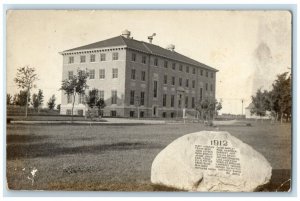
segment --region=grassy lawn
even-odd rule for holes
[[[8,188],[14,189],[69,190],[132,191],[173,190],[152,186],[150,182],[151,164],[157,154],[172,141],[185,134],[202,130],[217,130],[212,127],[205,127],[200,124],[179,124],[128,126],[114,126],[100,125],[96,126],[74,125],[25,125],[9,124],[7,128],[7,172]],[[273,125],[268,123],[252,122],[252,127],[234,126],[225,126],[217,128],[229,132],[262,153],[271,164],[274,170],[291,170],[291,124]],[[32,177],[30,172],[34,168],[38,169],[33,182],[26,177]],[[284,176],[289,178],[289,171]]]

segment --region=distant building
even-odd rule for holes
[[[98,42],[83,46],[67,50],[62,52],[63,58],[63,79],[73,76],[78,69],[89,69],[89,81],[88,79],[89,90],[97,89],[99,96],[105,100],[104,116],[137,117],[174,117],[182,115],[183,107],[188,112],[193,112],[195,105],[198,101],[207,97],[211,98],[215,98],[216,88],[216,74],[217,70],[176,52],[174,44],[165,48],[152,44],[153,37],[149,37],[149,43],[136,40],[130,37],[130,31],[124,30],[122,35]],[[61,114],[71,114],[71,110],[72,96],[69,97],[62,92]],[[84,97],[78,97],[75,101],[74,114],[85,115]]]
[[[258,116],[254,114],[251,114],[251,110],[254,108],[254,104],[252,103],[251,102],[248,106],[248,107],[245,108],[245,113],[246,119],[271,119],[271,113],[268,111],[266,111],[266,115],[264,116]]]

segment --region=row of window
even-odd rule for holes
[[[105,79],[105,69],[99,69],[99,79]],[[118,78],[118,70],[117,68],[113,68],[112,71],[112,78]],[[89,79],[95,79],[95,70],[93,69],[91,70],[89,70]],[[72,79],[72,78],[74,75],[73,71],[68,71],[68,79]]]
[[[91,54],[90,56],[89,54],[89,62],[96,62],[96,56],[95,54]],[[117,60],[119,59],[119,55],[118,52],[113,52],[112,55],[112,60]],[[80,58],[80,63],[86,63],[87,59],[86,55],[81,55]],[[106,61],[107,59],[106,55],[105,53],[101,53],[100,56],[100,61]],[[74,56],[69,56],[68,59],[68,63],[70,64],[74,63]]]
[[[90,56],[89,54],[89,61],[92,62],[96,62],[96,56],[95,54],[91,54]],[[112,55],[112,60],[118,60],[119,58],[118,52],[113,52]],[[87,59],[86,60],[86,55],[81,55],[80,58],[80,63],[86,63]],[[101,53],[100,56],[100,61],[106,61],[106,55],[105,53]],[[136,53],[132,53],[131,60],[131,61],[135,62],[137,61],[137,57]],[[69,56],[68,59],[68,63],[70,64],[74,63],[74,56]],[[147,63],[147,59],[146,56],[143,55],[141,59],[141,63],[145,64]],[[164,68],[168,68],[169,66],[169,61],[165,60],[164,61]],[[177,70],[176,69],[177,64],[174,62],[172,62],[171,67],[173,70]],[[158,66],[159,65],[158,58],[154,58],[154,66]],[[190,73],[190,66],[186,66],[185,68],[185,72],[188,73]],[[182,72],[183,72],[183,65],[181,64],[179,64],[179,66],[178,70]],[[191,67],[192,74],[196,74],[196,69],[195,67]],[[202,68],[200,71],[200,75],[202,76],[204,75],[204,71]],[[209,72],[207,71],[205,71],[205,76],[207,77],[209,76]],[[210,77],[213,78],[214,74],[213,72],[210,72]]]

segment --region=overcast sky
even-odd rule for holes
[[[251,102],[251,97],[259,88],[270,89],[272,83],[278,74],[288,71],[291,66],[291,16],[289,12],[283,11],[9,11],[7,15],[7,92],[13,94],[18,91],[13,80],[16,74],[16,68],[27,65],[36,68],[39,76],[36,90],[40,88],[45,92],[45,104],[52,94],[56,95],[58,104],[62,96],[59,90],[62,78],[62,56],[58,53],[64,50],[103,40],[120,35],[124,29],[128,29],[136,40],[147,41],[147,36],[156,33],[153,43],[165,48],[168,44],[175,44],[175,51],[220,70],[217,74],[216,98],[223,100],[223,106],[222,113],[241,114],[242,110],[241,98],[245,100],[244,108]]]

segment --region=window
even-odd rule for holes
[[[195,80],[192,80],[192,88],[195,88]]]
[[[111,115],[112,117],[116,117],[117,116],[117,112],[113,110],[112,112],[111,110]]]
[[[94,70],[89,70],[89,78],[91,79],[95,79],[95,70],[93,69]]]
[[[189,79],[186,79],[186,87],[189,87]]]
[[[201,68],[200,73],[200,75],[203,76],[203,70]]]
[[[95,62],[95,54],[91,54],[90,57],[90,62]]]
[[[208,71],[206,71],[206,77],[208,77]]]
[[[154,66],[158,66],[158,58],[155,58],[154,61]]]
[[[214,76],[212,71],[211,74],[211,78],[215,77]]]
[[[146,64],[146,56],[142,56],[142,63],[145,64]]]
[[[105,53],[101,53],[100,56],[100,61],[105,61],[106,59],[106,54]]]
[[[196,107],[195,106],[195,99],[196,98],[192,97],[192,108]]]
[[[162,115],[163,118],[166,118],[167,117],[166,112],[163,112]]]
[[[180,93],[178,101],[178,108],[181,108],[181,103],[182,95]]]
[[[172,69],[175,70],[176,68],[176,63],[172,63]]]
[[[143,118],[144,116],[144,111],[140,111],[140,117]]]
[[[208,90],[208,83],[207,82],[205,87],[207,92]]]
[[[185,99],[185,107],[188,108],[188,96],[186,96]]]
[[[135,76],[136,70],[135,69],[131,69],[131,79],[134,80],[135,80]]]
[[[189,73],[189,66],[186,66],[186,73]]]
[[[167,84],[167,75],[164,75],[164,84]]]
[[[111,99],[111,104],[117,104],[117,91],[116,90],[112,90],[111,93],[112,93],[111,96],[112,94]]]
[[[168,61],[164,61],[164,67],[167,68],[168,68]]]
[[[134,53],[132,53],[132,56],[131,61],[136,61],[136,54]]]
[[[166,105],[167,94],[163,94],[163,107],[167,106]]]
[[[175,95],[171,95],[171,107],[174,107]]]
[[[134,105],[134,101],[135,91],[131,90],[130,93],[130,105]]]
[[[72,96],[73,95],[69,94],[67,96],[67,102],[68,104],[72,103]]]
[[[83,116],[83,110],[77,110],[77,114],[80,116]]]
[[[69,109],[66,110],[66,115],[72,115],[72,111]]]
[[[130,117],[134,117],[134,111],[130,111]]]
[[[75,57],[71,56],[69,57],[68,58],[68,62],[69,64],[74,63],[74,58]]]
[[[200,88],[200,102],[202,100],[203,96],[203,90],[204,89]]]
[[[87,56],[83,55],[81,56],[80,57],[80,63],[85,63],[86,61],[86,57]]]
[[[99,92],[99,99],[105,100],[104,99],[104,92],[105,91],[101,90]]]
[[[113,52],[112,56],[112,60],[118,60],[118,52]]]
[[[172,85],[175,85],[175,77],[173,75],[172,80]]]
[[[182,86],[182,78],[179,78],[179,86]]]
[[[99,69],[99,79],[105,79],[105,69]]]
[[[145,79],[146,75],[146,72],[145,71],[141,71],[141,80],[143,81],[147,80]]]
[[[183,71],[183,65],[180,65],[179,67],[179,71]]]
[[[211,84],[210,87],[211,91],[213,91],[213,84]]]
[[[145,105],[144,104],[145,96],[145,92],[141,92],[140,103],[141,106]]]
[[[153,93],[153,97],[156,98],[157,98],[157,92],[158,86],[157,85],[157,81],[153,81],[155,82],[152,84],[154,84],[153,89],[154,90]]]
[[[174,112],[171,112],[170,116],[172,117],[170,118],[174,118]]]
[[[68,79],[72,79],[73,77],[73,71],[68,71]]]
[[[112,71],[112,78],[118,78],[118,69],[117,68],[113,68]]]
[[[84,96],[85,98],[84,94],[80,94],[78,98],[79,98],[78,101],[79,105],[80,104],[84,103]]]
[[[191,73],[196,74],[196,68],[193,68],[193,72]]]

